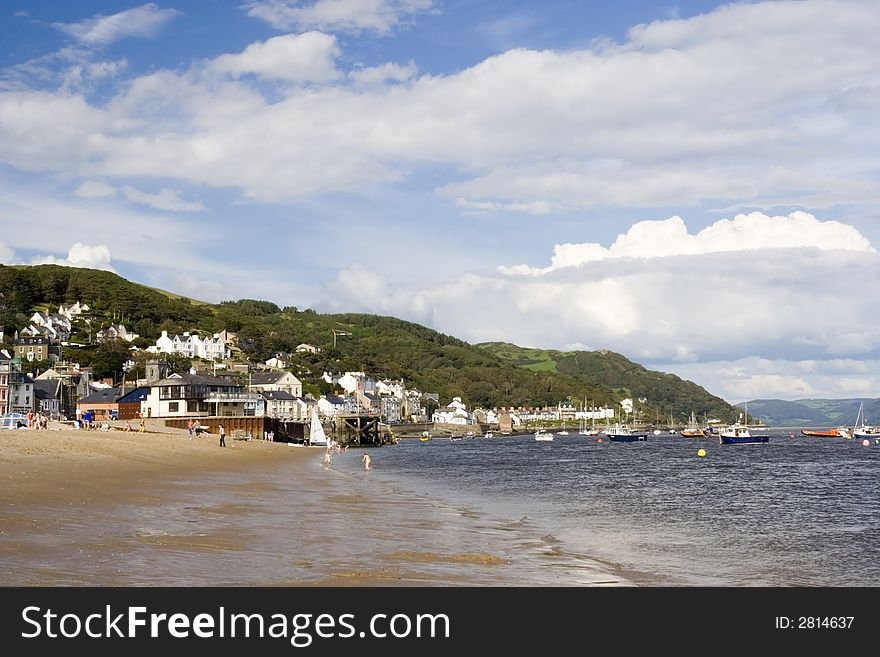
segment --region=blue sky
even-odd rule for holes
[[[878,290],[880,131],[880,14],[874,1],[821,0],[734,3],[424,0],[256,0],[237,2],[10,2],[0,18],[0,263],[52,262],[109,269],[132,280],[208,301],[252,297],[324,312],[359,311],[398,316],[474,342],[493,340],[556,349],[613,349],[653,369],[674,372],[727,399],[880,396]]]

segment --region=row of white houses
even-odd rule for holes
[[[146,352],[155,353],[179,354],[189,358],[199,358],[211,361],[218,359],[224,360],[231,357],[231,349],[229,345],[229,334],[223,333],[208,337],[186,332],[170,335],[164,329],[154,345],[146,348]]]

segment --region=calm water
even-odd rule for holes
[[[647,443],[606,443],[580,435],[556,436],[553,442],[536,442],[531,435],[488,439],[412,441],[375,451],[376,474],[400,489],[500,518],[519,518],[556,543],[560,553],[597,559],[615,567],[635,583],[651,585],[737,586],[880,586],[880,561],[876,558],[880,537],[880,446],[863,447],[859,441],[806,437],[787,431],[768,431],[768,445],[722,446],[712,439],[687,439],[673,435],[649,436]],[[353,468],[360,464],[351,459],[334,466]],[[696,455],[701,446],[709,453],[704,459]]]

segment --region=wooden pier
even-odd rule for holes
[[[393,432],[389,429],[380,427],[380,417],[376,415],[356,414],[340,414],[333,420],[332,427],[334,437],[341,446],[364,447],[376,447],[396,442]]]

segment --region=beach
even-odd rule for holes
[[[6,586],[365,586],[626,585],[625,577],[597,562],[561,553],[554,538],[537,531],[523,519],[488,516],[398,488],[362,467],[360,449],[336,454],[329,469],[322,465],[323,450],[270,442],[227,439],[227,448],[219,448],[216,434],[189,439],[186,430],[166,429],[156,422],[147,433],[72,429],[62,424],[49,431],[11,430],[0,432],[0,584]],[[371,451],[380,471],[383,452],[394,446]]]

